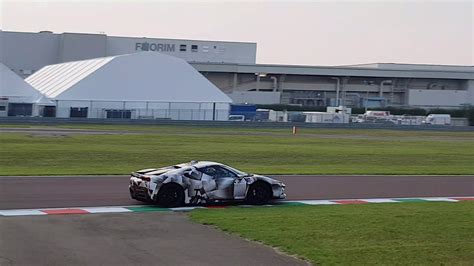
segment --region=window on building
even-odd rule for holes
[[[43,117],[55,117],[56,115],[56,107],[54,106],[44,106],[42,111]]]
[[[87,118],[88,116],[88,107],[71,107],[70,110],[70,117],[73,118]]]
[[[194,52],[198,52],[198,45],[191,45],[191,51]]]
[[[181,52],[185,52],[187,49],[187,45],[185,44],[181,44],[180,46],[180,50]]]
[[[131,115],[132,111],[130,110],[124,110],[116,109],[114,110],[106,110],[106,118],[116,118],[131,119]]]
[[[0,106],[0,111],[6,111],[6,106]]]
[[[9,103],[8,108],[8,116],[31,116],[32,114],[32,104],[14,103]]]

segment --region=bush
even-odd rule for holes
[[[326,111],[326,107],[309,107],[305,106],[305,107],[297,105],[274,104],[273,104],[269,105],[256,105],[257,109],[270,109],[276,111],[311,111],[324,112]]]
[[[466,109],[445,109],[437,108],[435,109],[430,109],[428,113],[429,114],[449,114],[453,117],[466,117]]]
[[[474,107],[470,106],[472,107],[469,107],[465,108],[465,117],[468,118],[469,122],[470,127],[471,126],[474,126]]]

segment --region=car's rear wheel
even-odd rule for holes
[[[261,205],[265,204],[270,200],[272,195],[272,191],[270,185],[262,182],[257,182],[253,184],[252,184],[249,189],[247,193],[246,199],[247,203],[255,205]]]
[[[184,205],[184,198],[185,196],[182,187],[177,184],[165,184],[160,190],[157,196],[157,204],[160,206],[168,208],[181,206]]]

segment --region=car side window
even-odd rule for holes
[[[218,174],[217,173],[216,169],[212,166],[207,166],[209,167],[205,167],[198,170],[205,174],[210,176],[214,177]]]
[[[209,166],[199,169],[199,170],[204,173],[215,178],[235,177],[236,177],[236,174],[220,166]]]
[[[216,178],[232,177],[236,177],[236,174],[232,172],[227,169],[220,166],[215,166],[217,171],[217,174]]]

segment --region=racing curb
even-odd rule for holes
[[[219,205],[195,206],[172,208],[162,208],[151,205],[136,205],[132,206],[114,206],[92,207],[78,207],[56,208],[24,209],[0,210],[0,216],[22,216],[45,215],[87,214],[102,213],[115,213],[138,212],[148,212],[165,211],[184,212],[196,209],[217,209],[231,207],[257,207],[259,206],[247,205]],[[309,200],[287,201],[281,201],[266,205],[263,207],[292,206],[315,205],[333,205],[358,204],[381,203],[393,203],[416,202],[450,202],[452,203],[466,201],[474,201],[474,196],[470,196],[466,197],[424,197],[402,198],[383,198],[361,199],[344,199],[322,200]]]

